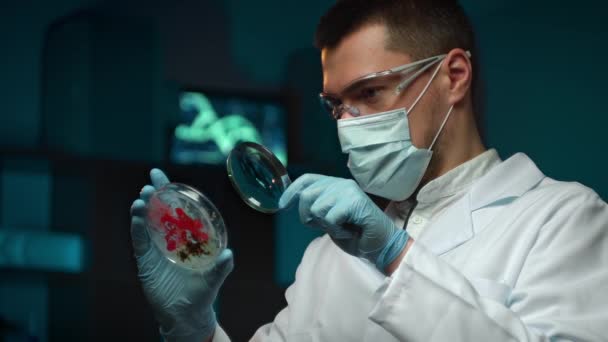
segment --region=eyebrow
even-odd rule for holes
[[[336,93],[323,91],[322,94],[326,96],[332,97],[338,99],[342,100],[341,99],[340,97],[344,95],[344,93],[350,93],[362,87],[367,80],[364,80],[356,81],[356,79],[352,81],[355,82],[346,86],[348,87],[341,89],[340,93]]]
[[[340,93],[329,92],[324,89],[323,89],[322,93],[326,95],[337,97],[348,88],[349,88],[356,83],[358,83],[358,81],[364,77],[369,76],[367,75],[378,73],[378,72],[373,72],[369,73],[365,73],[353,78],[349,81],[344,83],[344,86],[340,88]],[[380,71],[379,72],[383,72],[388,70],[389,69]]]
[[[371,81],[368,79],[365,79],[361,80],[354,80],[354,82],[349,85],[341,91],[342,94],[355,92],[356,91],[364,87],[368,81]]]
[[[381,82],[382,79],[390,81],[395,78],[394,82],[398,82],[398,78],[403,76],[400,74],[396,73],[394,74],[389,74],[383,75],[379,77],[368,78],[366,79],[354,80],[352,84],[348,85],[347,87],[342,90],[342,93],[347,93],[347,92],[351,93],[367,86],[373,85],[377,82]],[[386,83],[382,84],[386,86]]]

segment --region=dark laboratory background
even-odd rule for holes
[[[319,53],[311,46],[318,17],[331,5],[331,0],[313,0],[288,3],[278,0],[249,1],[239,0],[215,1],[195,0],[159,1],[42,0],[1,2],[0,17],[0,341],[160,341],[157,325],[139,286],[129,236],[129,206],[146,182],[150,167],[161,167],[173,180],[198,187],[215,203],[225,219],[236,267],[223,286],[217,305],[219,320],[235,341],[246,341],[260,325],[271,321],[284,305],[284,291],[291,282],[304,249],[320,232],[300,225],[294,210],[272,216],[258,213],[246,206],[232,189],[224,165],[225,155],[238,139],[261,141],[287,163],[292,179],[307,171],[347,177],[346,160],[339,149],[334,122],[319,108],[317,97],[321,84]],[[484,86],[484,132],[487,145],[496,148],[504,159],[517,152],[527,152],[546,174],[558,179],[580,182],[596,190],[605,199],[608,195],[606,61],[608,54],[605,4],[584,0],[563,7],[553,1],[462,1],[476,28],[479,47],[476,56]]]

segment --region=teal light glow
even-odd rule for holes
[[[211,164],[218,164],[224,162],[229,154],[237,143],[247,141],[261,144],[268,140],[273,146],[267,146],[285,166],[287,161],[287,152],[283,143],[282,132],[277,130],[283,130],[279,126],[275,126],[282,113],[273,105],[265,105],[262,110],[263,115],[262,132],[256,126],[247,116],[248,113],[244,113],[238,107],[230,109],[228,113],[218,113],[208,98],[200,92],[185,92],[181,95],[179,104],[181,111],[193,114],[195,118],[188,124],[180,124],[175,128],[174,135],[177,141],[205,146],[212,145],[216,148],[203,148],[182,152],[181,158]],[[269,135],[273,137],[278,135],[280,143],[274,143],[275,139],[268,139]]]
[[[85,243],[80,236],[73,234],[31,231],[20,229],[16,229],[0,228],[0,267],[4,267],[22,269],[27,269],[73,273],[78,273],[83,271],[84,267]]]
[[[212,163],[225,158],[236,144],[238,141],[250,141],[261,143],[261,137],[255,126],[240,113],[233,113],[220,118],[207,98],[203,94],[197,93],[189,92],[182,95],[180,102],[180,106],[182,110],[193,110],[197,113],[195,118],[190,125],[186,125],[182,124],[176,127],[175,132],[176,138],[190,142],[199,143],[212,142],[217,145],[219,152],[210,152],[202,158],[208,162]]]

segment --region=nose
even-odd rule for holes
[[[346,119],[356,117],[350,113],[351,112],[345,111],[344,111],[340,117],[339,119]]]

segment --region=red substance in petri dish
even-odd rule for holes
[[[164,229],[166,245],[167,250],[171,252],[178,250],[178,255],[183,262],[192,255],[210,254],[204,247],[206,247],[209,239],[209,235],[203,231],[204,225],[200,220],[191,218],[182,208],[175,208],[175,214],[173,214],[171,208],[155,197],[151,201],[155,210],[152,216],[153,221],[159,223]]]
[[[176,208],[175,210],[176,216],[172,216],[170,212],[165,212],[163,216],[159,219],[166,229],[165,239],[167,243],[167,248],[169,251],[173,251],[177,248],[186,245],[191,239],[201,243],[206,243],[209,239],[208,234],[202,231],[203,225],[201,221],[193,219],[186,214],[182,208]]]

